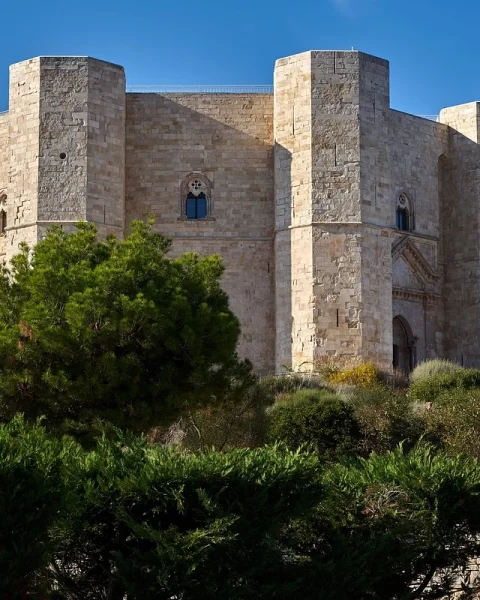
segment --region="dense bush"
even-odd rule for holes
[[[463,461],[421,446],[406,454],[402,448],[382,456],[375,455],[353,464],[333,467],[326,472],[324,479],[324,499],[308,520],[300,522],[297,534],[300,552],[309,556],[311,562],[306,564],[305,570],[310,569],[310,576],[305,578],[311,586],[304,588],[304,598],[371,600],[391,600],[447,597],[450,588],[452,572],[466,565],[469,559],[480,551],[480,469],[476,461]],[[431,596],[424,592],[428,585]]]
[[[76,456],[74,446],[47,438],[44,429],[37,425],[25,426],[21,418],[16,418],[10,423],[0,427],[0,595],[3,600],[21,600],[34,590],[39,594],[43,586],[39,574],[49,564],[54,547],[51,534],[60,512],[68,509],[70,497],[62,478],[62,470],[64,462],[70,452]]]
[[[338,384],[348,384],[360,387],[371,387],[376,386],[379,382],[379,373],[377,368],[373,362],[365,362],[353,367],[340,370],[334,370],[328,375],[327,379],[329,383]]]
[[[5,599],[98,600],[236,599],[252,597],[261,599],[318,598],[325,600],[388,600],[425,597],[422,589],[435,580],[436,592],[446,595],[449,573],[465,565],[469,557],[480,551],[480,468],[476,461],[461,459],[420,446],[408,453],[402,448],[385,455],[323,468],[316,454],[293,452],[277,447],[227,452],[187,453],[148,444],[143,438],[123,437],[118,442],[102,440],[95,451],[85,452],[72,442],[50,440],[39,426],[29,427],[18,420],[0,428],[0,508],[3,518],[0,527],[0,596]],[[297,406],[311,407],[323,404],[306,402]]]
[[[472,389],[468,390],[450,390],[439,395],[431,406],[425,413],[426,425],[429,437],[451,454],[455,455],[459,454],[480,459],[480,389]]]
[[[121,445],[103,441],[97,450],[71,469],[73,476],[71,484],[80,500],[59,531],[56,568],[56,584],[67,598],[76,598],[70,590],[80,591],[82,600],[105,598],[152,600],[175,598],[189,599],[208,598],[230,599],[252,597],[281,598],[294,597],[300,584],[287,557],[291,549],[279,543],[280,533],[319,501],[321,494],[319,465],[315,457],[272,448],[204,454],[182,453],[148,445],[137,439],[126,439]]]
[[[476,388],[480,388],[480,370],[471,368],[469,369],[460,368],[452,371],[443,373],[419,380],[413,382],[410,388],[410,394],[413,399],[424,402],[432,402],[442,393],[449,390],[463,390]]]
[[[265,444],[267,433],[267,420],[266,410],[273,401],[272,396],[260,385],[254,385],[247,390],[241,399],[234,402],[225,402],[218,406],[214,405],[191,411],[183,416],[170,430],[173,435],[173,442],[192,450],[204,450],[212,447],[218,450],[228,450],[236,448],[257,447]]]
[[[283,442],[289,448],[294,449],[305,445],[315,450],[321,458],[328,461],[337,460],[342,456],[354,453],[360,434],[358,423],[355,417],[353,407],[339,399],[333,392],[325,391],[306,391],[302,390],[295,393],[291,399],[284,399],[270,411],[268,436],[271,442]]]
[[[302,389],[323,389],[325,385],[320,377],[314,374],[305,374],[293,373],[288,375],[276,376],[270,376],[262,378],[259,382],[259,385],[264,393],[268,395],[273,403],[276,397],[281,394],[290,394]]]
[[[436,358],[419,363],[414,369],[410,375],[410,382],[416,382],[440,375],[454,373],[464,368],[458,364],[443,358]]]
[[[376,387],[369,389],[356,389],[349,396],[349,401],[354,409],[354,413],[360,428],[360,437],[357,449],[359,455],[368,456],[370,452],[383,453],[389,450],[393,450],[399,443],[403,443],[405,450],[413,447],[425,433],[424,410],[414,403],[403,393],[387,388]]]

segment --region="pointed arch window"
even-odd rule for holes
[[[0,235],[4,235],[6,233],[7,223],[7,214],[6,207],[7,195],[4,193],[0,193]]]
[[[401,231],[413,231],[413,207],[411,202],[409,198],[406,193],[402,192],[398,195],[396,205],[396,228]]]
[[[181,188],[181,218],[189,220],[212,220],[212,184],[206,176],[198,172],[192,173],[184,179]]]
[[[397,229],[404,231],[409,231],[409,215],[408,210],[400,208],[397,208],[396,215],[396,225]]]
[[[207,199],[205,193],[201,192],[197,197],[192,192],[188,192],[186,200],[186,215],[187,219],[202,219],[207,217]]]

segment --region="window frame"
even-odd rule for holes
[[[413,195],[404,189],[398,189],[395,195],[395,202],[394,206],[395,214],[395,219],[394,226],[398,231],[409,232],[413,232],[415,229],[415,224],[414,203],[412,199]]]
[[[189,192],[185,200],[185,213],[187,220],[201,220],[207,218],[208,214],[208,201],[206,196],[204,192],[201,192],[197,197],[191,192]],[[193,200],[194,211],[194,216],[189,216],[189,212],[188,203]],[[202,201],[202,206],[203,210],[200,212],[200,201]],[[199,216],[199,212],[204,213]]]
[[[404,208],[397,207],[396,214],[396,228],[401,231],[410,231],[409,220],[410,222],[410,217],[408,209]]]
[[[206,175],[200,172],[191,172],[182,179],[180,187],[180,213],[179,220],[193,222],[214,221],[213,212],[213,183]],[[190,203],[194,200],[193,204]]]

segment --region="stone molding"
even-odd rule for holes
[[[416,290],[403,288],[392,288],[392,295],[393,299],[399,300],[403,300],[416,302],[420,302],[430,304],[435,304],[439,303],[441,299],[441,295],[430,292],[420,290]]]
[[[402,237],[393,243],[392,248],[392,262],[398,258],[402,257],[412,270],[416,274],[426,283],[434,284],[438,281],[439,275],[431,266],[417,246],[407,237]]]

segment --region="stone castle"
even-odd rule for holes
[[[360,52],[310,51],[276,61],[272,93],[126,93],[124,70],[119,66],[86,57],[41,57],[15,64],[10,68],[9,111],[0,115],[0,253],[9,261],[23,239],[34,245],[54,222],[69,228],[82,219],[96,224],[101,235],[128,233],[130,221],[154,215],[158,230],[173,238],[173,254],[191,250],[222,255],[226,268],[223,283],[242,325],[241,354],[251,359],[259,373],[278,372],[283,366],[306,369],[327,355],[372,360],[387,371],[396,366],[408,371],[419,360],[442,355],[465,365],[480,365],[480,102],[443,109],[436,122],[390,109],[388,62]]]

